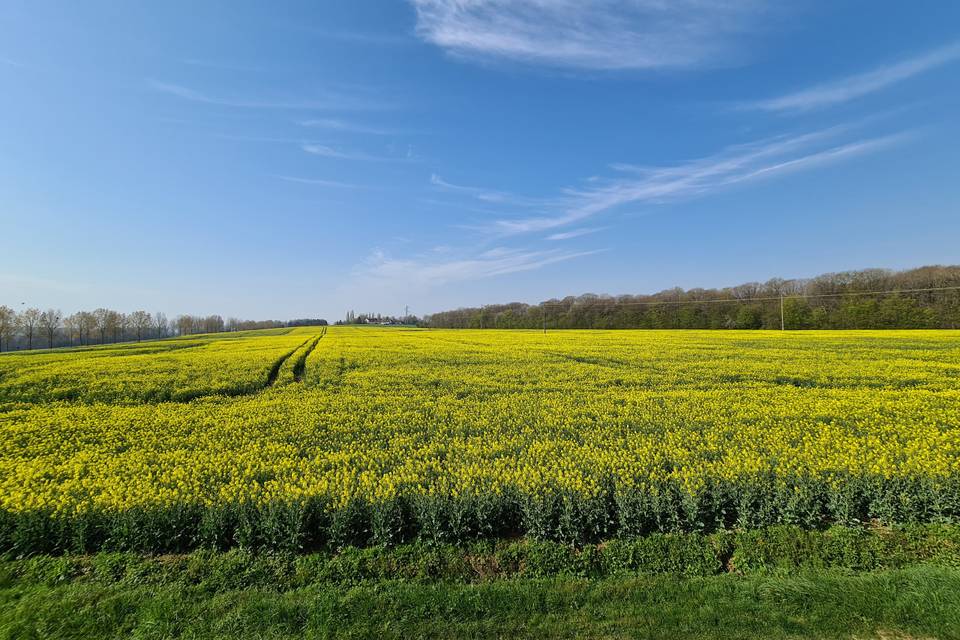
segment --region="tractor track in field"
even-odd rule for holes
[[[273,365],[268,374],[267,382],[264,386],[264,389],[271,387],[274,385],[278,377],[283,364],[300,349],[309,343],[309,338],[300,344],[277,360]]]
[[[256,389],[216,394],[202,394],[183,400],[184,402],[209,395],[225,395],[231,397],[254,395],[265,391],[273,387],[277,381],[284,364],[300,350],[306,346],[304,354],[298,357],[293,369],[295,382],[301,382],[303,377],[307,358],[320,340],[326,333],[325,327],[320,335],[312,339],[308,338],[274,362],[268,373],[267,380],[263,386]]]
[[[294,364],[293,370],[294,380],[297,383],[302,382],[305,372],[306,362],[309,356],[317,346],[321,339],[325,336],[327,330],[325,326],[320,334],[313,341],[301,355]]]

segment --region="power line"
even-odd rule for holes
[[[678,312],[680,305],[697,305],[704,304],[779,301],[780,322],[781,330],[785,330],[785,319],[784,300],[796,299],[840,298],[845,297],[933,292],[960,291],[960,286],[918,288],[843,292],[835,293],[807,294],[794,294],[771,296],[759,296],[736,298],[681,300],[679,292],[675,300],[633,301],[625,302],[607,298],[592,298],[588,302],[596,302],[608,307],[635,306],[677,305]],[[523,304],[527,309],[535,307],[541,308],[542,331],[547,333],[547,308],[566,308],[571,309],[579,304],[579,300],[570,303],[558,302],[543,302],[534,305]],[[488,307],[504,306],[509,307],[513,305],[482,305],[481,310],[480,322],[483,329],[483,315]]]
[[[602,302],[609,306],[635,306],[676,305],[677,313],[676,321],[679,329],[679,309],[681,304],[728,303],[775,301],[779,301],[780,325],[781,331],[785,330],[784,300],[793,299],[825,298],[928,292],[960,291],[960,286],[949,286],[947,287],[938,287],[903,289],[890,290],[816,294],[800,294],[738,298],[687,300],[681,300],[678,292],[676,300],[620,302],[605,298],[596,299],[591,301]],[[536,306],[542,307],[543,327],[543,332],[546,333],[546,311],[547,307],[562,308],[571,308],[577,304],[576,300],[572,303],[557,303],[543,302]]]
[[[910,293],[940,291],[955,291],[960,290],[960,286],[952,286],[948,287],[939,287],[856,292],[816,294],[793,294],[781,296],[773,296],[738,298],[683,300],[638,301],[626,302],[615,301],[608,298],[599,298],[591,301],[601,302],[615,306],[664,305],[719,303],[746,302],[755,301],[769,301],[795,299],[820,298],[854,296]],[[578,303],[559,303],[543,302],[533,306],[568,307]]]

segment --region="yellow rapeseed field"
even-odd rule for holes
[[[697,529],[790,522],[808,525],[875,518],[887,521],[955,519],[960,512],[960,332],[564,331],[472,331],[333,327],[218,335],[116,347],[0,356],[0,545],[25,550],[47,547],[144,547],[155,550],[201,545],[261,544],[297,547],[322,542],[387,542],[414,536],[448,539],[518,533],[575,540],[656,530]]]

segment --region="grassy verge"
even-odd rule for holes
[[[791,576],[740,576],[729,574],[699,578],[672,576],[633,576],[594,580],[572,577],[506,580],[475,584],[445,583],[422,584],[396,581],[357,584],[351,587],[318,584],[286,591],[253,588],[218,591],[182,584],[132,587],[71,582],[57,586],[12,584],[0,589],[0,637],[21,640],[36,638],[264,638],[470,638],[481,637],[618,638],[960,638],[960,570],[943,567],[917,566],[905,569],[850,575],[834,571],[806,572]]]
[[[180,555],[142,555],[130,552],[105,552],[89,555],[40,555],[0,561],[0,583],[55,586],[70,582],[139,586],[181,584],[215,590],[258,588],[290,590],[316,584],[336,584],[395,580],[426,583],[439,581],[472,583],[496,580],[571,577],[599,579],[618,576],[671,574],[689,577],[704,577],[726,573],[745,575],[789,575],[805,570],[841,570],[860,572],[902,568],[920,564],[960,568],[960,526],[926,524],[879,528],[834,527],[820,532],[789,526],[709,534],[659,534],[577,547],[544,540],[484,541],[460,545],[435,545],[420,543],[390,547],[350,547],[333,552],[303,554],[232,549],[227,551],[202,550]]]
[[[144,555],[128,552],[23,557],[0,560],[0,638],[322,638],[345,637],[756,638],[960,638],[960,526],[926,524],[879,528],[834,527],[821,532],[788,526],[707,534],[659,534],[577,547],[544,540],[484,541],[463,545],[410,544],[391,547],[348,548],[333,552],[303,554],[232,549],[227,551],[202,550],[180,555]]]

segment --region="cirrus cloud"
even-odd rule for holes
[[[802,112],[842,104],[878,91],[944,65],[960,60],[960,41],[896,63],[792,93],[743,105],[743,109],[754,109],[773,112]]]
[[[381,250],[376,250],[361,264],[354,268],[354,283],[409,289],[427,289],[452,283],[482,279],[540,269],[549,265],[602,253],[605,249],[575,251],[520,249],[497,247],[480,252],[470,252],[459,255],[451,255],[452,251],[446,247],[441,256],[433,255],[422,255],[396,259]]]
[[[768,12],[769,2],[762,0],[411,0],[417,14],[416,32],[419,37],[454,54],[472,58],[510,60],[556,67],[587,69],[648,69],[716,66],[728,62],[736,53],[736,38],[755,29],[759,18]]]
[[[792,135],[782,135],[743,144],[731,145],[714,154],[672,165],[648,166],[618,163],[609,166],[615,173],[608,177],[593,176],[583,186],[563,188],[558,197],[530,199],[509,193],[456,185],[454,191],[473,199],[484,193],[499,194],[496,200],[487,199],[487,205],[499,205],[505,215],[497,216],[476,228],[502,236],[530,233],[551,232],[550,240],[570,239],[586,233],[554,231],[626,205],[655,206],[699,197],[741,184],[812,169],[859,156],[876,153],[907,141],[916,136],[916,131],[910,130],[869,137],[848,138],[856,126],[839,125]],[[543,203],[533,214],[517,204],[528,200]],[[431,184],[452,187],[434,175]],[[846,141],[834,140],[842,136],[849,136]]]

